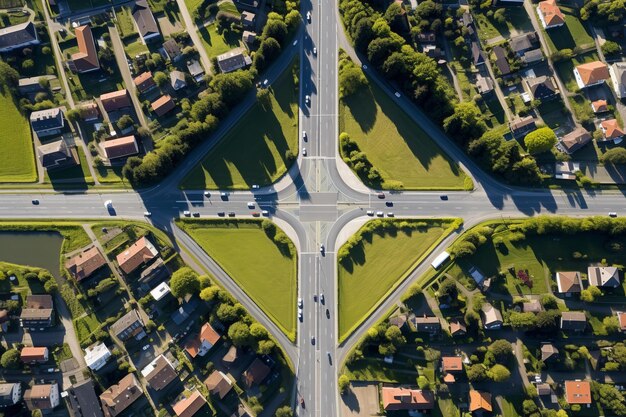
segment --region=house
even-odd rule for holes
[[[126,89],[121,90],[103,94],[100,96],[100,100],[105,110],[109,112],[133,106],[131,100],[127,93]]]
[[[22,307],[20,318],[20,323],[23,328],[27,328],[31,330],[43,330],[44,328],[51,327],[53,323],[53,317],[54,313],[53,308],[53,303],[51,295],[27,295],[25,306]]]
[[[431,410],[434,406],[434,395],[432,391],[415,389],[400,387],[395,387],[383,386],[382,391],[382,400],[384,411],[417,410]]]
[[[491,394],[486,392],[474,390],[469,390],[469,411],[472,413],[486,412],[491,413],[493,410],[491,402]]]
[[[626,313],[624,312],[616,312],[621,333],[622,332],[626,332]]]
[[[171,290],[169,286],[166,282],[163,282],[160,284],[152,290],[151,289],[150,294],[155,301],[158,302],[164,298],[167,295],[171,293]]]
[[[99,343],[86,348],[84,358],[87,365],[91,370],[96,371],[102,368],[106,363],[111,356],[111,352],[104,343]]]
[[[474,41],[471,44],[471,49],[472,61],[473,65],[477,66],[480,65],[484,65],[485,61],[484,54],[479,45],[478,42]]]
[[[107,140],[101,143],[100,146],[107,159],[111,160],[130,156],[139,153],[138,145],[135,136],[129,136]]]
[[[580,162],[565,161],[563,162],[555,162],[554,175],[555,179],[576,180],[577,178],[575,173],[580,172]]]
[[[542,383],[536,385],[537,392],[538,396],[542,397],[547,396],[551,396],[554,394],[552,389],[548,383]]]
[[[182,57],[182,51],[180,47],[174,39],[170,39],[163,43],[163,48],[166,55],[170,61],[175,62],[179,61]]]
[[[155,112],[157,116],[161,117],[169,112],[177,106],[171,96],[167,95],[163,95],[151,104],[151,109]]]
[[[222,358],[223,365],[224,364],[227,368],[233,365],[238,358],[239,356],[239,351],[237,347],[233,345],[232,345],[227,352]]]
[[[96,102],[90,102],[85,104],[84,104],[79,107],[81,118],[85,121],[90,121],[98,119],[100,116],[99,108]]]
[[[220,335],[215,331],[211,325],[208,322],[203,325],[199,334],[195,337],[189,339],[185,346],[185,349],[191,358],[195,358],[197,356],[203,356],[220,340]]]
[[[146,379],[148,386],[154,390],[159,391],[163,389],[173,381],[178,378],[178,374],[176,370],[169,360],[162,354],[157,357],[145,367],[141,371],[142,376]]]
[[[32,21],[11,26],[0,29],[0,53],[8,52],[17,49],[25,48],[25,47],[39,44],[40,42],[38,37],[36,28]]]
[[[251,60],[249,56],[245,55],[240,51],[229,51],[217,57],[217,61],[219,68],[222,73],[227,73],[232,72],[250,65],[251,64]]]
[[[618,267],[606,267],[596,266],[594,267],[588,267],[587,272],[589,284],[595,286],[599,287],[612,288],[618,288],[621,284]]]
[[[389,325],[397,326],[398,328],[402,329],[407,325],[408,317],[406,314],[400,314],[389,318]]]
[[[560,326],[561,330],[570,331],[581,332],[585,330],[587,325],[587,321],[585,313],[577,311],[575,312],[563,312],[561,316]]]
[[[142,271],[140,275],[139,282],[143,285],[147,285],[149,289],[152,287],[151,282],[161,281],[165,279],[169,276],[169,272],[162,259],[163,258],[158,257],[152,264]]]
[[[84,25],[75,29],[75,34],[79,52],[77,52],[71,55],[71,60],[67,62],[71,71],[79,73],[84,73],[99,70],[100,66],[97,52],[92,32],[90,26]]]
[[[241,22],[242,26],[246,29],[254,29],[256,24],[256,14],[248,11],[243,11],[241,14]]]
[[[205,73],[200,64],[197,60],[192,60],[187,62],[187,67],[188,71],[190,74],[194,79],[198,83],[202,81]]]
[[[130,274],[142,265],[147,263],[159,255],[158,251],[148,238],[144,236],[139,239],[124,251],[117,255],[116,260],[121,270],[126,274]]]
[[[133,373],[129,373],[116,384],[110,387],[100,395],[100,399],[105,417],[115,417],[122,412],[136,400],[143,395],[143,391],[139,382]]]
[[[133,337],[137,340],[141,340],[146,334],[143,327],[143,323],[136,309],[134,309],[127,313],[110,326],[110,332],[123,342]]]
[[[132,15],[138,32],[144,44],[149,41],[159,37],[160,36],[160,32],[147,0],[136,0],[134,8],[133,6]]]
[[[23,363],[28,364],[43,363],[48,361],[49,357],[49,352],[47,347],[23,347],[20,353],[20,359]]]
[[[619,125],[616,119],[610,119],[608,120],[604,120],[600,123],[600,127],[603,135],[604,141],[616,141],[616,143],[620,142],[625,133],[623,129]]]
[[[501,328],[503,321],[500,311],[488,303],[484,303],[481,313],[485,330],[496,330]]]
[[[177,417],[191,417],[196,414],[199,410],[207,404],[205,399],[198,390],[194,390],[189,397],[185,398],[173,405],[173,410]]]
[[[414,324],[417,332],[422,332],[429,333],[433,334],[441,332],[441,323],[438,317],[434,316],[427,316],[425,315],[421,317],[414,317]]]
[[[626,62],[616,62],[609,67],[609,72],[611,80],[612,85],[617,97],[620,99],[626,98]]]
[[[509,125],[510,130],[514,138],[517,139],[523,137],[527,134],[536,129],[536,121],[531,115],[523,117],[518,117],[510,122]]]
[[[157,86],[155,82],[151,71],[146,71],[136,77],[133,81],[137,89],[140,93],[144,93],[156,87]]]
[[[214,370],[205,381],[205,384],[209,390],[210,394],[217,396],[221,400],[231,391],[233,384],[231,380],[223,373],[217,370]]]
[[[81,382],[73,384],[65,391],[69,412],[74,417],[103,417],[103,413],[96,393],[94,384],[92,380],[89,378]]]
[[[69,149],[63,138],[57,141],[37,146],[37,155],[41,164],[45,169],[50,170],[72,166],[78,164],[71,149]]]
[[[532,95],[533,99],[538,100],[547,100],[555,97],[559,92],[553,77],[543,76],[527,79],[526,80],[527,85]]]
[[[565,19],[563,14],[560,10],[555,0],[547,0],[539,2],[537,8],[537,12],[540,20],[544,29],[548,29],[561,26],[565,23]]]
[[[492,51],[495,57],[495,63],[501,75],[503,76],[507,75],[511,73],[511,69],[507,57],[507,51],[503,47],[498,45],[494,47]]]
[[[539,48],[524,52],[523,56],[521,58],[522,62],[527,65],[544,60],[544,56],[540,48]]]
[[[556,277],[558,292],[568,297],[575,293],[580,293],[582,289],[582,285],[581,276],[580,272],[576,271],[569,271],[565,272],[557,272]]]
[[[192,298],[187,301],[183,299],[183,301],[178,309],[174,311],[171,317],[175,324],[180,325],[187,320],[196,309],[199,303],[197,298]]]
[[[21,383],[17,382],[10,383],[6,382],[7,383],[0,383],[0,408],[10,407],[16,404],[21,401],[22,397]]]
[[[606,100],[596,100],[591,103],[591,107],[594,113],[600,113],[608,111],[608,104]]]
[[[443,356],[442,359],[442,363],[441,370],[444,375],[444,382],[448,383],[452,383],[456,381],[454,374],[460,374],[463,370],[463,364],[461,356]]]
[[[417,34],[417,41],[421,44],[432,44],[436,43],[436,36],[435,32],[431,31],[425,31]]]
[[[450,332],[450,334],[455,337],[460,336],[464,336],[467,332],[466,326],[463,320],[459,318],[457,318],[449,320]]]
[[[24,401],[28,410],[32,411],[36,409],[45,410],[51,410],[57,407],[60,403],[60,398],[58,384],[55,382],[48,384],[34,384],[31,388],[26,390],[24,394]]]
[[[242,41],[248,50],[252,50],[255,49],[256,45],[256,41],[257,35],[255,32],[245,30],[242,35]]]
[[[600,84],[605,82],[605,80],[610,78],[608,67],[606,64],[600,61],[595,61],[583,64],[582,64],[575,67],[573,71],[578,87],[582,89],[591,86]]]
[[[269,374],[270,372],[270,367],[268,366],[258,358],[255,358],[253,362],[249,366],[243,373],[243,381],[248,388],[250,388],[254,385],[258,385],[262,383]]]
[[[592,138],[591,134],[588,131],[581,127],[580,127],[567,134],[559,138],[559,144],[561,149],[568,154],[571,154],[578,150],[588,143],[591,142]]]
[[[490,77],[486,77],[481,74],[476,75],[476,80],[475,85],[479,93],[479,94],[483,95],[492,92],[494,88],[494,84],[492,79]]]
[[[53,108],[50,109],[35,111],[30,114],[30,123],[33,130],[39,138],[60,134],[64,126],[64,116],[62,108]]]
[[[186,85],[185,75],[183,72],[176,70],[170,72],[170,83],[172,87],[175,91],[177,91],[187,86]]]
[[[568,404],[592,404],[591,390],[590,382],[586,381],[575,380],[573,381],[565,381],[564,383],[565,399]]]
[[[524,302],[522,305],[522,311],[525,312],[530,312],[537,313],[543,311],[543,308],[539,300],[534,299],[528,302]]]
[[[545,362],[551,361],[557,358],[559,354],[559,350],[551,343],[544,343],[541,347],[541,359],[544,363]]]
[[[535,32],[529,33],[514,37],[510,39],[509,44],[511,49],[517,56],[521,58],[525,52],[532,50],[537,42],[537,37]]]
[[[96,246],[92,246],[92,247],[75,255],[66,261],[65,266],[69,273],[78,281],[80,281],[89,277],[102,267],[106,265],[106,261]]]
[[[52,75],[43,75],[40,76],[21,78],[18,81],[18,92],[22,95],[33,94],[46,90],[42,85],[43,80],[49,82],[58,78]]]

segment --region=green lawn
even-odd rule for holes
[[[121,37],[124,38],[130,35],[136,34],[136,32],[130,7],[121,7],[116,13],[117,18],[117,22]]]
[[[593,46],[594,42],[588,30],[583,25],[577,14],[576,9],[559,4],[559,8],[565,17],[565,25],[547,30],[543,29],[547,34],[546,38],[551,54],[559,50],[566,49],[573,49],[576,47],[585,48]]]
[[[89,169],[88,163],[82,148],[79,145],[76,149],[79,159],[79,164],[71,167],[50,171],[45,173],[45,182],[54,183],[59,180],[76,180],[75,182],[92,184],[94,182]]]
[[[339,106],[339,131],[348,133],[351,139],[357,143],[361,151],[365,152],[372,165],[380,171],[384,181],[382,187],[389,181],[400,181],[407,190],[422,189],[463,189],[466,176],[459,166],[448,158],[443,151],[398,105],[371,81],[368,88],[363,88],[358,92],[340,101]]]
[[[215,57],[241,45],[241,37],[238,33],[230,31],[225,31],[220,34],[217,32],[217,28],[215,24],[211,24],[206,27],[201,27],[198,29],[203,46],[210,58],[211,57]]]
[[[186,5],[189,12],[192,17],[197,8],[201,6],[205,0],[185,0],[185,5]]]
[[[364,236],[362,242],[352,249],[349,256],[344,260],[339,262],[338,271],[339,339],[347,337],[372,309],[382,302],[386,295],[402,282],[406,276],[429,250],[432,246],[449,233],[450,222],[438,220],[427,220],[427,227],[416,230],[380,233],[361,230],[356,234]],[[419,221],[409,221],[413,224]]]
[[[519,33],[528,32],[533,30],[532,24],[528,15],[523,7],[514,6],[510,7],[505,7],[505,23],[501,24],[495,21],[494,17],[490,17],[476,9],[472,11],[478,25],[478,33],[481,40],[485,41],[500,36],[505,39],[509,39]],[[494,8],[489,10],[495,11]]]
[[[124,39],[124,49],[126,53],[129,57],[133,57],[144,54],[150,52],[148,47],[143,43],[142,44],[141,39],[138,34],[137,35],[128,37]]]
[[[298,87],[294,80],[293,72],[297,73],[297,65],[293,64],[271,87],[271,109],[266,109],[258,102],[240,119],[238,123],[211,151],[199,165],[195,167],[183,181],[180,187],[190,189],[249,189],[252,184],[267,185],[273,183],[285,173],[291,163],[286,157],[287,150],[298,155]]]
[[[523,414],[521,405],[523,398],[516,396],[510,395],[512,396],[501,397],[502,410],[501,411],[503,417],[521,417]],[[495,398],[493,399],[494,403],[495,403]]]
[[[555,63],[555,68],[560,78],[570,92],[575,92],[579,90],[573,71],[576,66],[586,63],[596,61],[599,59],[596,52],[591,52],[578,55],[570,60],[567,60]]]
[[[562,126],[563,122],[567,120],[567,114],[569,113],[565,107],[560,97],[542,103],[538,108],[539,113],[545,124],[550,128],[555,129]]]
[[[265,232],[261,227],[261,222],[256,220],[241,221],[231,220],[183,220],[178,223],[229,275],[250,297],[291,339],[295,340],[296,321],[297,265],[297,256],[295,248],[290,240],[287,247],[279,247]]]
[[[0,124],[1,128],[0,139],[0,148],[2,148],[2,152],[0,152],[0,182],[33,182],[37,180],[37,173],[35,163],[33,145],[29,124],[27,120],[19,111],[15,105],[13,99],[9,93],[0,94]]]

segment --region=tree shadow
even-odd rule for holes
[[[374,95],[370,87],[364,87],[355,93],[340,100],[349,108],[349,110],[352,116],[359,125],[361,130],[366,133],[372,130],[375,124],[378,110],[376,105],[377,103]]]

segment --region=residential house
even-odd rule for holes
[[[527,79],[526,80],[527,85],[532,95],[533,99],[538,100],[548,100],[558,95],[559,91],[553,78],[544,75],[543,76]]]
[[[31,295],[27,296],[25,305],[22,308],[20,319],[20,323],[23,328],[27,328],[31,330],[44,330],[44,328],[51,327],[53,323],[53,316],[54,314],[52,296],[47,294],[45,295]]]
[[[170,61],[175,62],[179,61],[182,57],[182,51],[180,47],[174,39],[170,39],[163,43],[163,48],[166,55]]]
[[[132,103],[126,89],[121,90],[103,94],[100,96],[100,100],[104,109],[108,112],[115,111],[123,108],[132,107]]]
[[[139,382],[133,373],[129,373],[116,384],[110,387],[100,395],[100,399],[105,417],[115,417],[121,413],[140,397],[144,395]]]
[[[563,14],[560,10],[555,0],[547,0],[539,2],[537,8],[537,12],[542,25],[544,29],[548,29],[562,26],[565,22],[565,18]]]
[[[626,312],[618,312],[616,313],[618,320],[619,326],[622,333],[626,332]]]
[[[464,336],[467,332],[466,326],[462,318],[455,318],[450,320],[449,319],[450,333],[451,335],[455,337],[460,337]]]
[[[187,62],[187,67],[188,71],[192,77],[193,77],[196,82],[202,82],[205,73],[202,67],[198,61],[196,60],[192,60]]]
[[[127,313],[110,326],[110,332],[123,342],[133,337],[137,340],[141,340],[146,335],[143,322],[136,309],[133,309]]]
[[[0,383],[0,408],[10,407],[20,402],[22,398],[22,392],[21,383],[17,382],[6,382],[4,383]]]
[[[171,293],[171,290],[167,282],[163,282],[149,292],[151,293],[150,294],[157,304],[160,301],[169,294]]]
[[[133,81],[137,89],[140,93],[144,93],[156,87],[157,86],[153,78],[153,75],[151,71],[146,71],[136,77]]]
[[[180,306],[171,316],[171,317],[175,324],[180,326],[184,322],[188,319],[198,306],[199,302],[198,303],[198,298],[191,298],[188,300],[183,299],[183,300]]]
[[[208,351],[220,340],[220,336],[208,322],[202,326],[200,333],[196,336],[189,339],[185,346],[185,349],[190,357],[194,358],[197,356],[205,356]]]
[[[536,385],[537,393],[539,397],[546,397],[554,395],[554,393],[551,387],[548,383],[541,383]]]
[[[616,143],[620,143],[624,135],[624,131],[619,125],[616,119],[610,119],[608,120],[604,120],[600,123],[600,127],[603,135],[604,141],[613,141]]]
[[[511,69],[507,57],[507,51],[501,46],[499,45],[494,47],[492,51],[495,57],[495,64],[500,74],[503,76],[507,75],[511,73]]]
[[[626,62],[616,62],[609,67],[609,71],[612,85],[617,97],[620,99],[626,98]]]
[[[600,61],[595,61],[586,63],[576,66],[573,71],[578,87],[582,89],[591,86],[600,84],[605,82],[605,80],[610,78],[608,67],[606,64]]]
[[[239,351],[237,347],[235,346],[233,344],[222,358],[222,363],[228,368],[230,368],[236,361],[239,357]]]
[[[255,29],[256,21],[256,14],[248,11],[243,11],[241,14],[241,23],[245,30],[246,29]]]
[[[510,39],[509,44],[512,51],[520,58],[524,55],[524,53],[533,49],[537,43],[537,37],[535,32],[532,32],[517,36]]]
[[[100,116],[98,104],[92,101],[84,104],[79,107],[80,113],[82,120],[86,121],[90,121],[97,120]]]
[[[66,396],[69,412],[74,417],[103,417],[103,413],[96,393],[94,384],[92,380],[89,378],[81,382],[72,384],[66,391],[67,396]]]
[[[40,138],[48,136],[60,134],[64,126],[64,116],[62,108],[53,108],[50,109],[35,111],[30,114],[30,123],[33,130],[37,135]]]
[[[423,332],[433,334],[441,332],[441,323],[438,317],[434,316],[428,316],[424,315],[424,316],[414,318],[414,324],[417,332]]]
[[[485,303],[482,308],[481,315],[482,315],[484,330],[496,330],[501,328],[503,321],[500,311],[488,303]]]
[[[528,134],[536,129],[536,120],[531,115],[523,117],[518,117],[510,122],[509,126],[511,133],[515,139],[521,138]]]
[[[130,274],[142,265],[146,264],[155,258],[159,255],[158,251],[148,238],[144,236],[139,239],[124,251],[117,255],[116,260],[121,270],[126,274]]]
[[[0,29],[0,53],[8,52],[16,49],[20,49],[29,46],[36,45],[40,43],[35,25],[30,21],[24,23],[7,27]]]
[[[169,276],[169,272],[163,261],[161,257],[157,257],[157,259],[149,266],[141,272],[140,276],[139,281],[142,285],[147,285],[149,289],[153,287],[152,282],[159,282],[164,280]]]
[[[527,65],[533,64],[533,63],[541,61],[545,58],[544,57],[543,53],[540,48],[539,48],[524,52],[523,56],[521,58],[522,62]]]
[[[555,179],[576,180],[577,178],[575,173],[580,172],[580,162],[565,161],[563,162],[555,162],[554,175]]]
[[[266,379],[269,374],[271,369],[262,361],[258,358],[255,358],[249,366],[243,373],[243,381],[248,388],[250,388],[254,385],[259,385]]]
[[[175,91],[177,91],[187,86],[186,85],[185,73],[182,72],[177,70],[175,70],[170,72],[170,83],[172,87]]]
[[[434,406],[434,395],[432,391],[400,387],[383,386],[382,391],[382,403],[385,411],[418,410],[431,410]]]
[[[26,390],[24,394],[24,401],[29,411],[38,409],[43,411],[55,409],[60,403],[60,398],[58,384],[55,382],[48,384],[34,384],[31,388]]]
[[[67,145],[63,139],[37,146],[37,155],[42,167],[48,170],[52,170],[72,166],[78,164],[71,149]]]
[[[80,281],[89,277],[102,267],[106,265],[106,261],[96,246],[92,246],[92,247],[73,256],[65,262],[65,266],[69,273],[78,281]]]
[[[205,399],[198,390],[194,390],[189,396],[174,404],[172,408],[175,413],[177,417],[191,417],[196,414],[199,410],[207,404]]]
[[[575,380],[573,381],[565,381],[564,384],[565,395],[565,399],[568,404],[580,404],[584,405],[592,403],[591,390],[591,386],[590,382],[586,381]]]
[[[568,297],[575,293],[580,293],[582,289],[582,285],[581,276],[580,272],[576,271],[571,271],[563,272],[556,272],[556,279],[557,283],[558,293],[564,294]]]
[[[401,329],[405,328],[407,324],[408,318],[407,314],[400,314],[389,318],[389,325],[397,326],[397,327]]]
[[[486,77],[481,74],[477,74],[476,79],[475,85],[478,91],[481,95],[487,94],[493,91],[494,87],[494,85],[493,81],[490,77]]]
[[[219,68],[222,73],[227,73],[232,72],[250,65],[251,64],[251,60],[249,56],[245,55],[240,51],[229,51],[217,57],[217,61]]]
[[[161,117],[169,112],[174,109],[176,105],[174,101],[170,95],[163,95],[155,101],[150,104],[152,109],[158,117]]]
[[[592,140],[592,136],[588,131],[581,127],[579,127],[571,132],[559,138],[559,145],[562,150],[568,154],[571,154],[578,150],[584,146]]]
[[[256,47],[256,43],[257,35],[255,32],[251,31],[245,30],[242,35],[242,41],[248,50],[254,50]]]
[[[74,72],[83,73],[99,70],[100,66],[97,52],[92,32],[90,26],[84,25],[75,29],[75,35],[79,52],[72,54],[71,59],[68,63],[69,68]]]
[[[20,361],[26,364],[31,364],[42,363],[47,362],[49,358],[49,352],[47,347],[23,347],[20,353]]]
[[[147,0],[137,0],[133,8],[132,13],[137,30],[144,44],[153,39],[160,37],[160,32]]]
[[[524,302],[522,305],[522,311],[525,312],[530,312],[537,313],[543,311],[543,308],[539,300],[534,299],[528,302]]]
[[[456,381],[455,374],[459,374],[463,372],[463,366],[462,357],[458,356],[443,356],[442,361],[441,370],[444,376],[444,382],[448,383],[452,383]]]
[[[425,31],[417,34],[417,41],[421,44],[435,44],[436,42],[436,36],[435,32],[431,31]]]
[[[618,288],[621,284],[618,267],[589,266],[587,270],[589,284],[594,286],[608,288]]]
[[[561,330],[568,331],[582,332],[586,329],[587,325],[587,321],[586,316],[584,312],[577,311],[563,312],[562,311],[560,325]]]
[[[591,103],[591,107],[594,113],[600,113],[608,111],[608,104],[606,100],[601,99],[599,100],[594,101]]]
[[[176,370],[169,360],[162,354],[157,357],[145,367],[141,371],[142,376],[146,379],[148,386],[154,390],[159,391],[163,389],[173,381],[178,378],[178,374]]]
[[[46,90],[42,85],[43,80],[50,82],[57,79],[56,76],[50,75],[44,75],[32,77],[20,78],[18,82],[18,92],[22,95],[33,94]]]
[[[107,159],[111,160],[120,158],[124,158],[139,153],[138,144],[134,135],[119,138],[106,140],[99,145]]]
[[[493,412],[491,401],[491,394],[487,392],[479,391],[473,389],[469,391],[469,411],[472,413],[478,413],[485,412],[489,413]]]
[[[551,343],[545,343],[541,345],[541,360],[545,363],[557,359],[559,355],[559,350]]]
[[[231,391],[233,384],[231,380],[225,374],[218,370],[214,370],[205,381],[205,384],[209,390],[210,394],[217,396],[221,400]]]
[[[104,343],[99,343],[86,348],[84,358],[87,365],[92,371],[96,371],[100,369],[104,366],[111,356],[111,352]]]
[[[471,44],[471,48],[472,62],[474,66],[484,65],[485,64],[485,60],[484,53],[481,49],[480,46],[477,41],[473,41]]]

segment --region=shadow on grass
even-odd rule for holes
[[[350,112],[355,120],[359,125],[361,130],[366,133],[372,130],[376,122],[377,113],[376,100],[371,88],[362,88],[356,93],[342,99],[344,103],[348,106]]]

